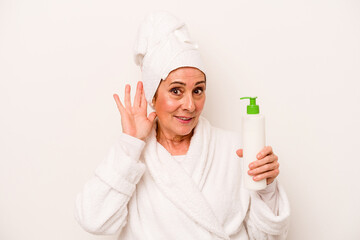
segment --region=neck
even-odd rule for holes
[[[194,130],[192,130],[189,134],[185,135],[175,135],[167,132],[160,126],[162,125],[157,122],[156,129],[156,133],[157,141],[172,155],[182,155],[186,154],[190,145],[190,141]]]

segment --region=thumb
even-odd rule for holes
[[[156,116],[157,116],[156,113],[157,112],[153,112],[149,114],[148,118],[150,122],[153,122]]]
[[[239,157],[243,157],[243,149],[238,149],[236,152]]]

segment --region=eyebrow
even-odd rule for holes
[[[171,83],[170,82],[169,86],[173,84],[178,84],[186,86],[187,85],[183,82],[177,81],[175,81]],[[197,85],[198,85],[202,83],[206,83],[206,81],[200,81],[194,84]]]

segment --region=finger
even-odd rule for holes
[[[260,174],[273,170],[279,168],[279,166],[280,164],[276,161],[268,164],[266,164],[260,167],[250,170],[248,172],[249,175],[255,175],[253,176]]]
[[[140,107],[141,101],[141,92],[142,94],[141,82],[139,81],[138,80],[137,87],[134,100],[134,107]]]
[[[130,95],[131,87],[128,83],[125,87],[125,104],[126,108],[130,110],[131,108],[131,102]]]
[[[113,96],[117,105],[117,107],[120,112],[121,115],[122,111],[123,113],[124,107],[121,102],[118,95],[117,94],[113,94]]]
[[[279,169],[274,169],[274,170],[261,174],[258,175],[253,177],[253,178],[255,181],[259,181],[263,179],[270,178],[276,178],[279,174],[280,170],[279,172]]]
[[[243,157],[243,149],[238,149],[236,152],[236,153],[239,157]]]
[[[274,154],[270,155],[269,155],[265,157],[260,160],[256,160],[250,163],[249,165],[249,169],[254,169],[261,166],[278,160],[277,156]]]
[[[147,103],[144,90],[143,89],[143,84],[142,86],[141,101],[140,106],[142,110],[146,112],[147,108]]]
[[[273,152],[272,148],[271,146],[267,146],[265,147],[258,153],[256,157],[259,159],[261,159],[268,155],[272,154]]]

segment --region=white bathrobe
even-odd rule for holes
[[[107,156],[95,171],[95,175],[85,185],[81,192],[77,195],[75,207],[75,218],[86,231],[95,234],[118,234],[118,239],[125,240],[166,240],[241,239],[285,239],[288,231],[290,210],[288,200],[283,189],[277,180],[271,184],[264,190],[255,192],[246,190],[242,184],[242,159],[236,155],[236,150],[241,148],[241,140],[238,133],[223,130],[213,127],[205,118],[201,117],[191,140],[189,149],[183,162],[176,161],[165,148],[156,141],[155,127],[145,142],[123,133],[111,148]]]

